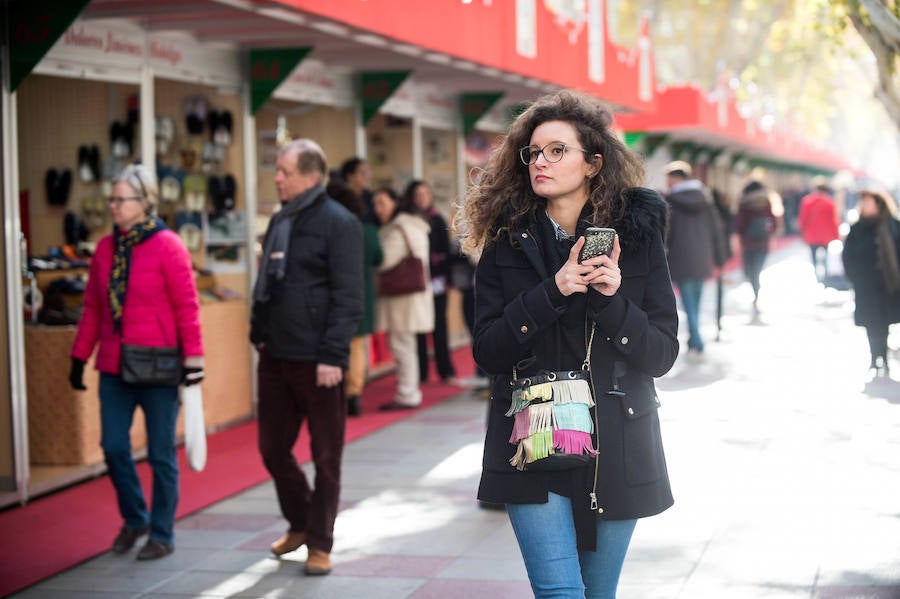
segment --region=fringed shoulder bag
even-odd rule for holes
[[[522,471],[551,471],[571,469],[588,464],[597,454],[594,436],[596,429],[591,410],[595,405],[590,382],[590,359],[595,327],[592,323],[585,359],[580,370],[558,371],[543,371],[533,376],[518,379],[515,367],[511,383],[511,405],[505,416],[515,418],[510,443],[518,447],[509,464]]]

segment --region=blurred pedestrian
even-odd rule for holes
[[[798,226],[804,240],[810,247],[812,262],[817,279],[821,284],[828,279],[827,247],[830,242],[839,238],[839,229],[840,220],[837,213],[830,186],[825,178],[821,176],[813,177],[814,190],[801,199],[798,220]]]
[[[348,415],[357,416],[361,414],[362,394],[367,376],[369,337],[374,329],[374,306],[375,302],[374,269],[381,264],[383,257],[377,226],[373,222],[362,221],[362,203],[359,197],[341,183],[329,183],[327,190],[328,194],[361,220],[364,239],[363,255],[364,297],[364,312],[356,334],[350,342],[349,362],[345,380],[344,389],[348,405]]]
[[[134,165],[126,167],[114,181],[109,206],[115,230],[98,242],[84,295],[84,309],[71,352],[72,364],[69,379],[74,389],[84,390],[83,373],[86,360],[98,347],[95,365],[100,374],[99,387],[102,449],[109,475],[116,492],[120,515],[124,522],[111,547],[116,554],[126,553],[142,535],[149,533],[149,538],[137,555],[137,560],[153,560],[174,552],[174,523],[178,499],[179,472],[176,456],[176,425],[179,409],[178,384],[144,384],[127,382],[123,377],[121,356],[125,345],[149,348],[180,348],[183,359],[182,385],[193,385],[205,378],[198,296],[193,276],[191,256],[179,237],[157,217],[158,195],[156,179],[144,166]],[[153,475],[153,493],[149,512],[133,459],[129,433],[136,408],[140,406],[144,415],[147,438],[148,459]]]
[[[271,218],[263,243],[263,253],[253,294],[250,339],[259,352],[258,379],[258,444],[263,461],[274,482],[281,511],[290,528],[270,548],[277,557],[307,544],[308,556],[304,570],[307,575],[330,574],[335,519],[338,512],[347,406],[342,383],[348,359],[350,341],[356,333],[364,311],[363,234],[359,219],[327,195],[325,188],[327,168],[325,154],[315,141],[301,138],[279,148],[274,181],[282,208]],[[315,468],[315,487],[311,488],[292,451],[303,422],[308,424],[312,457]]]
[[[772,192],[759,181],[751,180],[742,190],[735,222],[735,232],[738,236],[742,250],[743,270],[753,290],[752,315],[752,322],[758,322],[759,318],[758,302],[760,290],[760,276],[769,252],[770,240],[776,229],[776,220],[773,210],[771,198]]]
[[[671,276],[679,292],[688,323],[689,334],[688,351],[700,355],[705,350],[700,328],[700,308],[704,283],[713,273],[714,268],[722,266],[725,262],[727,244],[710,194],[701,181],[692,177],[692,168],[686,161],[674,161],[665,166],[664,171],[667,181],[668,192],[665,197],[670,207],[670,214],[667,240],[668,260]]]
[[[450,280],[451,286],[459,291],[461,295],[462,311],[465,324],[470,336],[474,336],[475,324],[475,299],[474,280],[477,262],[469,255],[462,252],[461,241],[458,237],[454,241],[451,254]],[[463,385],[472,387],[475,392],[482,393],[488,391],[488,382],[487,373],[476,363],[474,375],[469,380],[459,381]]]
[[[865,190],[860,192],[858,207],[860,218],[850,229],[845,242],[842,256],[846,275],[853,286],[855,298],[854,320],[856,325],[865,327],[870,347],[870,368],[887,375],[890,369],[887,352],[887,341],[890,324],[900,322],[900,223],[897,219],[897,207],[893,199],[886,192]]]
[[[373,195],[369,188],[371,180],[371,173],[369,165],[367,161],[359,157],[354,156],[345,160],[342,164],[340,171],[342,183],[354,193],[360,201],[362,205],[362,221],[376,223],[373,210]]]
[[[433,195],[430,186],[422,180],[413,180],[408,185],[404,193],[406,203],[414,205],[416,212],[427,221],[430,227],[429,238],[429,265],[434,306],[435,321],[432,337],[436,368],[441,381],[446,384],[456,384],[456,371],[450,354],[447,324],[447,295],[450,273],[450,240],[447,222],[434,205]],[[427,333],[418,333],[417,338],[417,346],[419,362],[420,382],[427,382],[429,373],[428,337]]]
[[[479,182],[468,190],[464,211],[465,251],[483,250],[476,271],[475,359],[493,378],[479,501],[505,504],[536,597],[613,597],[637,518],[657,514],[673,504],[662,447],[653,377],[667,373],[678,354],[676,305],[665,256],[666,205],[653,190],[637,188],[643,178],[642,165],[611,130],[612,116],[595,98],[564,90],[538,99],[514,121],[502,143],[495,149]],[[532,415],[546,414],[540,380],[578,383],[585,363],[596,399],[581,430],[600,452],[581,446],[563,451],[564,437]],[[578,261],[588,226],[614,227],[617,232],[609,253]],[[579,385],[563,385],[551,393],[554,419],[558,406],[577,407]],[[512,391],[512,379],[530,385],[533,402]],[[546,435],[535,442],[527,435]]]
[[[391,402],[380,406],[381,410],[411,409],[420,406],[422,398],[416,339],[416,334],[433,331],[435,321],[434,308],[430,286],[426,284],[425,290],[396,296],[378,296],[376,304],[376,328],[387,332],[390,351],[395,360],[397,387]],[[379,235],[385,258],[377,272],[383,272],[394,267],[410,253],[421,260],[428,280],[429,224],[415,214],[416,209],[409,196],[400,197],[391,188],[383,188],[375,191],[373,204],[376,217],[381,225]]]

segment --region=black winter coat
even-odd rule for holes
[[[255,302],[252,309],[250,338],[254,346],[264,342],[266,352],[277,359],[309,361],[343,367],[347,367],[350,341],[356,333],[363,314],[363,235],[361,221],[323,191],[311,204],[297,213],[294,217],[284,279],[273,286],[271,299],[265,303]]]
[[[842,255],[846,276],[853,285],[855,298],[854,320],[856,325],[886,328],[889,324],[900,322],[900,293],[888,294],[881,272],[876,267],[877,262],[876,227],[872,221],[861,220],[852,226],[845,241]],[[897,252],[900,260],[900,221],[892,218],[889,223]]]
[[[493,377],[479,499],[499,503],[545,503],[549,490],[559,488],[559,474],[516,470],[509,462],[516,449],[509,441],[514,419],[504,415],[510,404],[509,381],[515,366],[520,377],[565,363],[579,367],[586,355],[560,356],[555,353],[561,317],[573,306],[582,308],[597,327],[592,353],[592,385],[595,390],[599,420],[599,474],[596,488],[600,518],[614,520],[651,516],[673,505],[661,438],[654,378],[664,375],[674,363],[678,353],[676,305],[665,254],[666,205],[654,190],[634,189],[630,209],[621,222],[614,225],[620,237],[622,284],[611,299],[589,289],[587,301],[562,297],[554,281],[555,272],[546,271],[535,218],[523,230],[508,232],[486,247],[476,269],[476,318],[473,349],[476,362]],[[591,464],[569,474],[577,522],[589,508],[595,465]],[[588,222],[580,221],[577,233],[581,235]],[[579,328],[585,319],[578,316]]]
[[[723,265],[726,259],[727,246],[717,212],[707,191],[698,181],[692,180],[686,183],[695,185],[669,193],[666,198],[670,208],[667,238],[668,261],[672,279],[676,281],[695,279],[704,280],[712,274],[714,267]]]

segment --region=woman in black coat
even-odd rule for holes
[[[654,380],[672,368],[678,353],[676,306],[665,254],[666,205],[656,192],[638,187],[643,177],[642,164],[610,130],[612,115],[593,98],[567,90],[540,99],[516,119],[503,143],[495,150],[485,171],[468,193],[464,209],[464,249],[471,254],[482,251],[476,274],[476,320],[473,349],[476,362],[492,376],[492,394],[478,499],[506,505],[536,596],[613,597],[636,519],[661,512],[673,504],[661,439]],[[546,371],[580,371],[590,346],[590,379],[596,406],[591,411],[596,457],[570,469],[546,471],[539,469],[558,455],[515,467],[517,446],[512,443],[514,419],[506,415],[511,406],[510,380],[535,377]],[[618,233],[610,254],[578,262],[587,226],[614,227]]]
[[[858,206],[860,218],[851,228],[845,241],[842,257],[847,277],[853,285],[855,297],[855,324],[866,328],[871,356],[870,368],[888,375],[887,341],[890,324],[900,322],[900,232],[900,221],[896,219],[897,209],[892,198],[883,192],[865,190],[861,192]]]
[[[740,240],[744,273],[753,290],[752,315],[752,322],[757,322],[759,317],[758,301],[760,289],[760,277],[769,251],[770,239],[776,228],[777,222],[773,212],[770,191],[760,181],[750,180],[742,191],[737,214],[734,221],[734,230]]]

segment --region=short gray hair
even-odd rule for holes
[[[298,172],[305,174],[315,172],[320,173],[320,183],[325,184],[327,181],[327,163],[325,154],[320,145],[311,139],[305,138],[292,141],[280,148],[278,152],[279,157],[293,152],[297,152],[297,166]]]
[[[126,166],[113,180],[113,185],[122,182],[126,183],[134,189],[142,198],[142,203],[147,214],[156,215],[158,204],[158,188],[156,178],[148,168],[140,164],[132,164]]]

